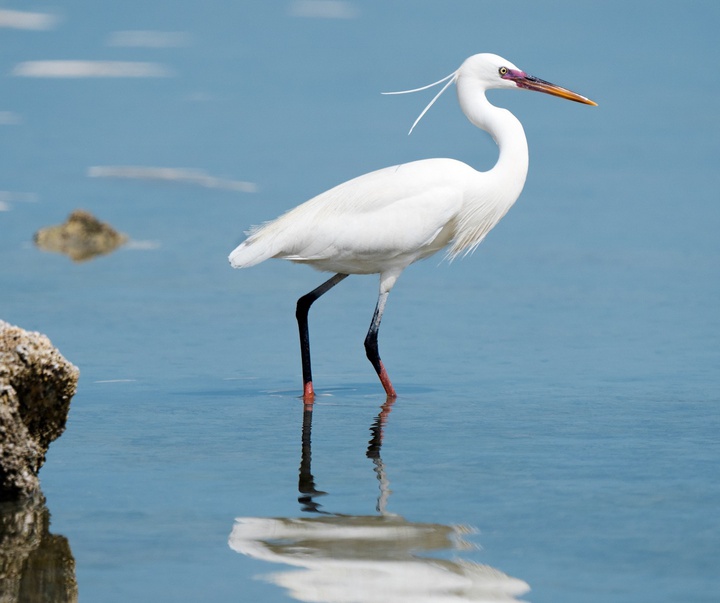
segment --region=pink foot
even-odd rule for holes
[[[380,371],[378,374],[380,380],[385,390],[387,396],[393,399],[397,397],[397,394],[391,382],[387,372],[384,366],[380,360]]]
[[[304,383],[303,402],[307,405],[311,405],[314,403],[315,395],[313,386],[311,381]]]

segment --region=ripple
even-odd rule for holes
[[[28,61],[20,63],[14,67],[11,74],[15,76],[45,78],[82,78],[105,77],[170,77],[175,74],[168,68],[158,63],[146,62],[104,61],[77,60],[43,60],[39,61]]]

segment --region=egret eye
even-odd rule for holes
[[[507,74],[508,72],[508,68],[504,66],[503,66],[499,68],[499,74],[501,77]]]

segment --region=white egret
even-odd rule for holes
[[[345,182],[296,207],[278,218],[250,231],[248,237],[228,257],[233,268],[249,267],[271,258],[285,259],[337,274],[298,300],[296,315],[299,327],[305,401],[310,404],[314,400],[307,316],[312,303],[350,274],[380,274],[379,298],[365,341],[366,354],[376,371],[388,397],[396,398],[396,392],[378,353],[378,331],[389,293],[406,267],[447,247],[450,258],[473,251],[516,201],[523,188],[528,168],[528,148],[522,124],[510,111],[491,105],[485,95],[487,89],[518,88],[542,92],[589,105],[597,104],[571,91],[526,74],[510,62],[494,54],[478,54],[467,58],[456,71],[434,84],[406,92],[421,90],[446,82],[444,86],[417,119],[413,127],[448,86],[455,82],[460,107],[472,124],[490,133],[500,149],[498,161],[490,171],[480,172],[458,160],[437,158],[416,161],[375,171]]]

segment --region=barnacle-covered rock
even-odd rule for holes
[[[0,320],[0,500],[16,499],[39,492],[38,472],[43,464],[49,444],[63,433],[68,415],[71,398],[75,394],[80,370],[62,356],[45,335],[35,332],[29,332]]]

